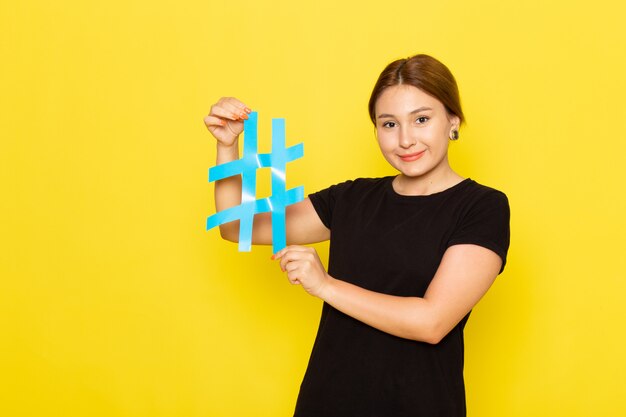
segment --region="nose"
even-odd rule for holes
[[[416,140],[411,133],[408,127],[407,126],[403,126],[400,130],[399,139],[399,146],[403,148],[403,149],[407,149],[416,144]]]

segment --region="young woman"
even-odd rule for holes
[[[399,171],[399,175],[381,178],[363,178],[338,184],[312,194],[303,201],[287,208],[287,247],[274,256],[292,284],[299,284],[310,294],[324,301],[319,329],[297,402],[295,415],[299,417],[466,416],[463,374],[463,330],[471,310],[489,288],[504,267],[509,243],[509,209],[507,197],[501,192],[460,176],[448,163],[448,142],[458,138],[458,128],[464,120],[455,79],[446,66],[426,54],[394,61],[383,70],[374,88],[369,104],[370,117],[375,126],[380,150],[389,164]],[[238,139],[250,109],[236,98],[221,98],[212,108],[204,122],[217,141],[217,164],[238,159]],[[216,183],[215,196],[218,211],[240,204],[241,178],[229,178]],[[256,215],[254,222],[253,244],[271,244],[271,214]],[[329,268],[325,270],[315,250],[301,245],[330,239]],[[220,227],[222,237],[235,242],[238,237],[238,223],[233,222]]]

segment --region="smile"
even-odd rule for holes
[[[411,162],[416,160],[420,158],[425,154],[426,150],[416,153],[404,155],[399,155],[401,159],[405,162]]]

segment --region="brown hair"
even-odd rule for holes
[[[371,120],[375,125],[375,103],[384,90],[389,87],[402,84],[411,85],[421,90],[442,102],[448,113],[459,117],[462,124],[465,120],[461,107],[458,89],[455,78],[445,65],[431,56],[423,54],[419,54],[412,57],[397,60],[389,64],[381,73],[375,85],[370,98],[368,107]]]

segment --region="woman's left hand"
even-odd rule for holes
[[[279,260],[282,271],[287,272],[287,276],[290,282],[295,285],[301,285],[311,295],[321,298],[324,290],[330,279],[330,278],[322,264],[318,255],[315,249],[302,246],[292,245],[284,248],[272,256],[272,259]]]

